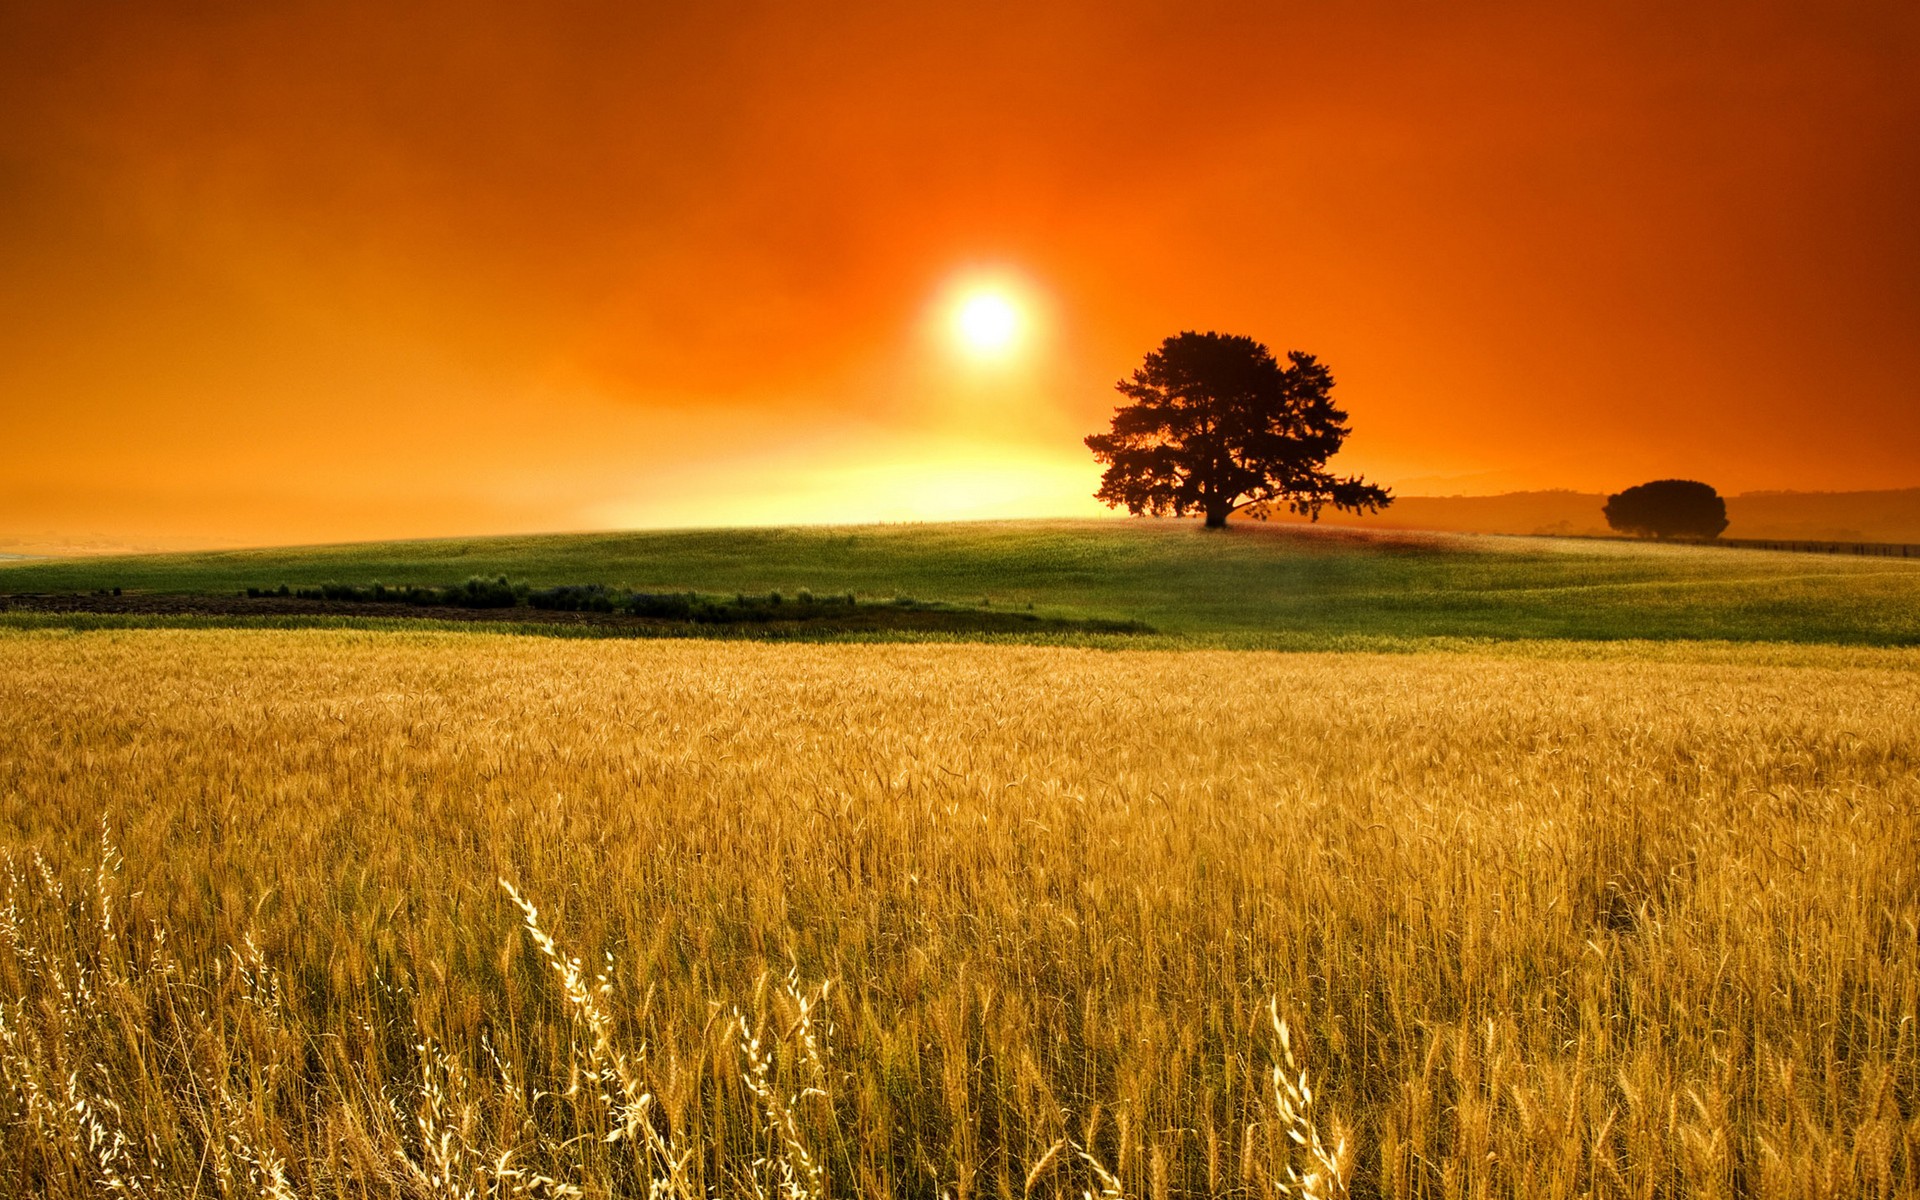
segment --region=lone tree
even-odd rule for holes
[[[1668,479],[1644,483],[1610,496],[1602,510],[1611,528],[1622,533],[1660,538],[1683,537],[1715,538],[1728,526],[1725,502],[1710,485],[1690,480]]]
[[[1358,477],[1332,476],[1324,466],[1348,436],[1347,414],[1331,402],[1332,376],[1312,355],[1291,351],[1283,368],[1265,345],[1245,336],[1185,332],[1165,340],[1117,389],[1132,402],[1115,410],[1111,432],[1084,439],[1098,461],[1108,465],[1096,498],[1138,516],[1204,513],[1207,528],[1220,528],[1237,509],[1263,520],[1277,503],[1316,521],[1323,505],[1364,513],[1389,506],[1391,493]]]

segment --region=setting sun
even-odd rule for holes
[[[957,308],[954,324],[956,335],[965,350],[978,357],[997,357],[1009,351],[1020,337],[1023,316],[1012,299],[1002,292],[991,290],[978,290],[966,295]]]

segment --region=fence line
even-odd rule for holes
[[[1920,544],[1902,543],[1733,538],[1719,538],[1718,543],[1731,547],[1809,553],[1908,558],[1920,558]]]

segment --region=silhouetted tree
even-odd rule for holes
[[[1728,526],[1725,502],[1710,485],[1690,480],[1668,479],[1644,483],[1610,496],[1602,510],[1612,529],[1638,536],[1715,538]]]
[[[1204,514],[1206,527],[1219,528],[1236,509],[1263,520],[1276,502],[1316,520],[1323,505],[1359,512],[1373,511],[1391,504],[1391,493],[1358,477],[1334,477],[1324,466],[1348,436],[1347,415],[1331,401],[1332,375],[1312,355],[1290,351],[1282,368],[1265,345],[1245,336],[1187,332],[1166,339],[1117,389],[1132,402],[1115,410],[1111,432],[1085,438],[1098,461],[1108,465],[1096,498],[1137,515]]]

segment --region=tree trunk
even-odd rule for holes
[[[1211,506],[1206,509],[1204,527],[1210,529],[1224,528],[1231,510],[1229,506]]]

